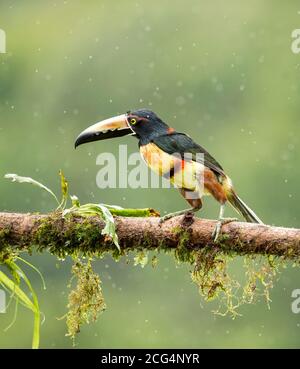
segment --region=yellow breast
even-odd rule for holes
[[[140,147],[140,152],[147,165],[157,174],[164,177],[169,178],[172,184],[179,188],[183,188],[198,192],[200,193],[203,187],[202,182],[204,167],[202,164],[192,161],[183,161],[179,155],[170,155],[162,150],[153,143]]]

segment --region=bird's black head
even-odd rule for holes
[[[167,124],[162,121],[155,113],[149,110],[144,109],[140,109],[135,111],[128,111],[126,115],[128,124],[139,140],[141,145],[149,143],[153,138],[167,133],[169,128]]]
[[[171,129],[152,111],[145,109],[140,109],[133,111],[129,111],[125,114],[104,120],[89,127],[79,135],[75,143],[75,147],[76,147],[84,143],[129,135],[134,135],[138,138],[141,145],[144,145],[150,142],[155,137],[168,133]]]

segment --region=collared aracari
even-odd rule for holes
[[[75,143],[75,147],[84,143],[129,135],[135,135],[139,141],[140,152],[146,163],[156,173],[169,179],[177,188],[192,208],[165,215],[160,221],[164,221],[172,217],[190,212],[196,212],[202,208],[202,195],[212,195],[221,205],[218,221],[213,234],[214,240],[218,238],[222,225],[236,219],[224,218],[225,203],[228,201],[234,208],[247,221],[255,223],[263,223],[258,217],[238,196],[233,187],[230,178],[225,174],[221,165],[202,147],[196,143],[186,134],[177,132],[161,120],[154,112],[144,109],[129,111],[125,114],[104,120],[89,127],[79,135]]]

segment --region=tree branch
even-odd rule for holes
[[[189,215],[173,218],[160,225],[157,217],[138,218],[128,217],[116,217],[115,219],[121,250],[138,250],[142,248],[151,249],[174,249],[184,246],[188,250],[198,250],[207,246],[214,247],[218,250],[239,255],[252,254],[259,254],[281,256],[294,260],[300,258],[300,229],[275,227],[241,222],[233,222],[223,226],[221,236],[218,242],[214,244],[211,235],[215,226],[216,222],[212,220],[194,218]],[[117,252],[116,248],[111,240],[101,234],[104,224],[101,219],[94,217],[87,218],[71,217],[66,219],[62,218],[61,213],[52,213],[47,215],[10,213],[0,213],[0,252],[9,247],[17,251],[19,250],[31,252],[48,250],[56,255],[66,255],[74,252],[99,253],[110,251]]]

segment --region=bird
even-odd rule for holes
[[[167,124],[153,111],[146,109],[138,109],[103,120],[89,127],[79,134],[75,142],[75,148],[85,143],[130,135],[135,136],[138,140],[140,153],[147,165],[157,174],[167,179],[174,185],[189,204],[190,208],[174,212],[161,217],[160,222],[162,223],[173,217],[189,213],[195,213],[202,208],[202,197],[210,194],[220,205],[219,215],[212,236],[215,242],[218,240],[222,226],[237,219],[224,217],[225,207],[227,201],[247,222],[264,224],[252,209],[237,195],[230,177],[226,175],[223,168],[215,158],[205,149],[194,141],[191,137],[184,133],[178,132]]]

